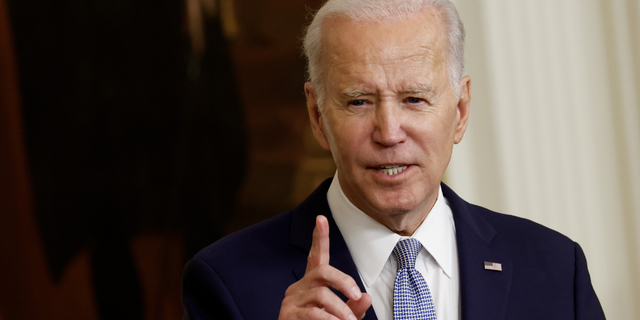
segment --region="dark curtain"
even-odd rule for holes
[[[243,118],[227,44],[216,19],[207,23],[207,49],[205,55],[197,59],[190,54],[188,42],[183,33],[183,3],[179,0],[140,0],[124,1],[90,0],[8,0],[14,33],[23,103],[24,128],[38,223],[53,279],[60,279],[68,262],[82,249],[90,250],[95,292],[101,319],[143,319],[142,296],[134,263],[129,249],[131,238],[141,232],[182,232],[186,258],[218,238],[229,216],[234,213],[236,193],[244,176],[246,157]]]

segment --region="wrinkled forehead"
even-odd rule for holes
[[[383,64],[387,65],[420,62],[428,64],[432,70],[444,66],[447,55],[444,25],[435,10],[428,9],[421,12],[411,14],[401,19],[388,19],[380,22],[360,21],[341,16],[328,17],[323,25],[321,62],[325,70],[342,67],[345,63],[352,64],[360,64],[364,66],[375,64]]]

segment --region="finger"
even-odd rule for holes
[[[285,298],[282,303],[279,320],[289,319],[290,320],[310,319],[333,320],[356,320],[355,315],[351,312],[350,308],[327,287],[316,287]],[[340,307],[334,307],[342,305],[342,313],[347,313],[339,317],[328,311],[331,310],[335,313]],[[336,313],[340,316],[340,311]]]
[[[330,314],[325,310],[318,307],[309,307],[307,308],[297,308],[290,311],[286,311],[280,314],[279,320],[307,320],[342,320]]]
[[[356,317],[349,306],[333,292],[327,287],[318,287],[311,290],[307,290],[303,294],[299,295],[297,301],[298,307],[316,307],[324,309],[327,313],[336,317],[342,320],[356,320]]]
[[[355,280],[347,274],[329,265],[323,265],[308,271],[302,279],[294,283],[288,287],[285,293],[285,296],[292,296],[317,287],[331,287],[343,293],[348,298],[354,300],[358,300],[362,297],[362,293]]]
[[[320,287],[325,287],[329,286],[341,292],[350,299],[357,300],[361,299],[362,293],[355,280],[347,274],[329,265],[321,265],[311,270],[305,275],[307,288]]]
[[[321,265],[329,265],[329,230],[328,221],[326,217],[319,215],[316,219],[316,225],[314,229],[313,235],[312,246],[308,257],[308,261],[307,265],[306,272]]]
[[[363,319],[366,314],[366,312],[370,307],[372,303],[372,300],[370,295],[366,293],[363,293],[361,299],[357,300],[350,299],[347,303],[348,306],[356,317],[359,319]]]

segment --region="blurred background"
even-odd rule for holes
[[[323,0],[141,0],[119,1],[91,0],[0,0],[0,319],[176,319],[181,317],[180,280],[183,263],[201,248],[227,234],[292,208],[336,169],[330,155],[317,145],[309,129],[303,91],[305,62],[300,51],[302,28]],[[587,255],[594,285],[609,319],[640,319],[640,122],[640,0],[484,0],[459,0],[455,2],[467,29],[467,73],[472,77],[472,109],[470,126],[463,142],[457,146],[445,179],[464,199],[496,210],[528,218],[558,230],[581,244]]]

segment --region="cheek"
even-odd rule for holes
[[[332,153],[344,162],[353,160],[365,151],[363,150],[369,142],[369,132],[367,129],[367,124],[357,121],[352,121],[356,119],[341,119],[341,121],[331,121],[331,127],[336,128],[331,131],[332,139]]]
[[[436,137],[439,143],[452,143],[455,137],[457,121],[457,110],[454,108],[445,108],[440,110],[440,112],[429,119],[430,120],[429,127],[431,132],[431,136]]]
[[[440,156],[445,154],[452,147],[455,130],[452,130],[452,126],[442,121],[443,118],[431,117],[421,119],[422,121],[417,125],[413,126],[413,131],[411,135],[413,139],[428,156],[429,162],[433,163]]]

